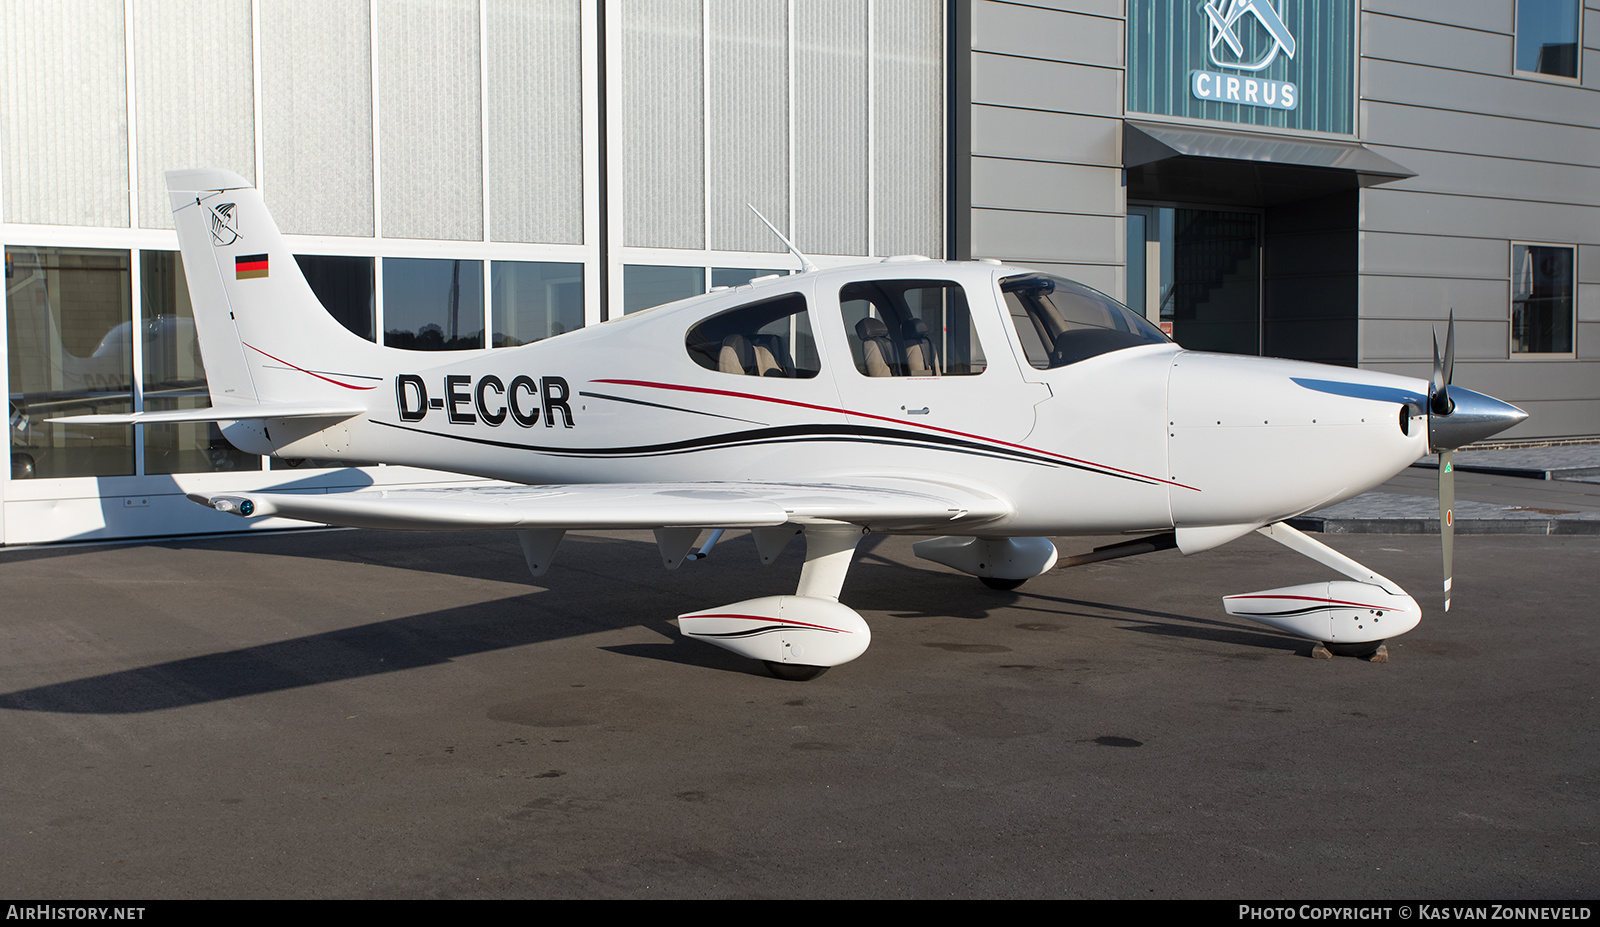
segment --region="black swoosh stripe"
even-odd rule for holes
[[[1323,611],[1366,606],[1331,605],[1321,605],[1290,610],[1280,611],[1246,613],[1242,612],[1236,613],[1241,617],[1280,617],[1307,614]]]
[[[764,424],[757,421],[664,404],[586,391],[579,391],[578,395],[582,397],[602,399],[613,401],[694,414],[753,424]]]
[[[714,633],[700,633],[690,632],[689,636],[705,638],[736,639],[763,635],[768,633],[789,630],[806,630],[823,631],[829,633],[841,633],[835,629],[805,625],[784,625],[770,625],[738,632]]]
[[[369,419],[371,423],[419,434],[484,445],[531,451],[553,456],[594,458],[598,459],[657,456],[762,444],[833,441],[918,447],[1039,465],[1067,468],[1140,483],[1157,484],[1157,480],[1053,458],[1040,454],[943,435],[864,425],[799,425],[754,429],[659,444],[616,447],[569,448],[533,445],[431,431],[378,420]]]

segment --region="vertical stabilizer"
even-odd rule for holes
[[[219,169],[168,171],[167,182],[213,406],[359,398],[383,383],[382,348],[352,334],[330,316],[312,292],[256,189],[235,173]]]

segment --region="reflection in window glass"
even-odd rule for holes
[[[624,265],[624,315],[704,293],[704,269],[699,267],[636,265]]]
[[[375,307],[374,259],[368,257],[318,255],[296,255],[295,259],[313,292],[328,312],[348,330],[367,341],[375,341],[374,311]]]
[[[129,251],[13,246],[5,251],[5,272],[9,373],[9,422],[12,452],[12,478],[127,475],[134,473],[132,426],[92,426],[44,422],[48,417],[132,411],[132,325]]]
[[[1516,29],[1515,70],[1574,78],[1578,77],[1579,0],[1518,0],[1516,7]]]
[[[410,350],[458,350],[484,347],[482,261],[468,260],[384,258],[383,265],[385,345]]]
[[[148,412],[209,407],[210,401],[183,266],[177,252],[141,251],[141,303],[143,408]],[[145,474],[206,472],[224,470],[259,470],[261,458],[243,453],[228,443],[215,422],[144,425]]]
[[[1514,244],[1512,250],[1512,353],[1573,353],[1574,282],[1574,248],[1566,247]]]
[[[1003,279],[1000,284],[1007,311],[1030,365],[1038,369],[1052,369],[1115,350],[1146,344],[1165,344],[1170,340],[1150,322],[1108,296],[1076,282],[1051,275],[1034,273]]]
[[[583,264],[493,261],[491,265],[491,292],[493,347],[507,347],[531,343],[583,327]]]
[[[734,375],[803,379],[815,377],[821,369],[804,296],[792,293],[720,313],[691,328],[686,337],[686,347],[691,357],[704,368]]]
[[[840,291],[841,312],[857,369],[866,376],[960,376],[981,374],[986,368],[986,361],[973,324],[964,291],[956,282],[908,280],[904,281],[871,281],[849,284]]]

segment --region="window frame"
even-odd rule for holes
[[[1582,86],[1582,80],[1584,43],[1583,21],[1585,6],[1583,0],[1569,0],[1574,6],[1577,14],[1576,31],[1576,45],[1574,65],[1575,73],[1571,76],[1519,68],[1517,63],[1519,47],[1519,27],[1523,0],[1517,0],[1513,8],[1511,74],[1516,77],[1547,81],[1560,84]]]
[[[1579,248],[1575,243],[1512,240],[1509,244],[1508,253],[1507,357],[1512,360],[1553,360],[1576,359],[1577,353],[1579,306],[1578,268]],[[1569,266],[1569,343],[1567,351],[1550,352],[1516,351],[1516,314],[1517,308],[1515,279],[1518,272],[1516,257],[1518,247],[1559,248],[1568,251],[1571,255]]]

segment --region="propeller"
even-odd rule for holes
[[[1434,367],[1428,395],[1428,425],[1429,447],[1439,453],[1439,497],[1440,527],[1443,555],[1443,587],[1446,612],[1450,606],[1453,563],[1453,506],[1455,497],[1453,455],[1455,449],[1498,433],[1525,420],[1528,413],[1512,405],[1473,391],[1452,387],[1454,356],[1454,322],[1452,309],[1449,318],[1444,354],[1441,360],[1436,331],[1434,335]]]
[[[1439,448],[1439,502],[1441,542],[1443,557],[1443,577],[1444,611],[1450,610],[1453,570],[1453,513],[1454,489],[1453,448]],[[1453,308],[1449,316],[1444,358],[1441,363],[1436,330],[1433,339],[1433,356],[1434,362],[1429,399],[1430,424],[1434,416],[1449,416],[1454,410],[1454,404],[1448,395],[1453,376],[1454,346]]]

